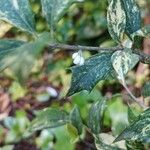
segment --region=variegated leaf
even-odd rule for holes
[[[99,137],[95,136],[95,145],[97,150],[124,150],[116,146],[109,144],[104,143]]]
[[[126,21],[126,17],[125,12],[123,8],[121,0],[112,0],[109,5],[107,13],[107,19],[108,29],[110,34],[113,39],[120,43],[122,41],[124,32],[125,31]]]
[[[106,100],[107,99],[103,98],[101,99],[92,105],[89,111],[88,120],[88,124],[87,122],[89,129],[90,129],[92,133],[97,135],[101,133],[102,131],[102,121],[104,110],[106,106]]]
[[[27,130],[25,131],[24,136],[24,137],[28,137],[29,136],[33,133],[37,131],[49,128],[53,128],[64,125],[68,123],[69,123],[69,118],[68,114],[64,111],[52,108],[47,108],[41,111],[38,111],[35,118],[31,123]]]
[[[72,95],[83,90],[91,91],[94,87],[99,81],[107,79],[111,79],[114,78],[115,72],[111,63],[111,60],[112,52],[104,52],[99,54],[98,54],[92,57],[85,61],[84,65],[80,66],[75,66],[71,68],[73,75],[72,74],[71,88],[69,89],[68,96]]]
[[[135,54],[134,55],[130,49],[126,49],[123,51],[117,51],[112,55],[111,59],[113,66],[115,70],[118,75],[119,79],[123,79],[124,77],[124,75],[126,75],[128,71],[132,69],[138,62],[139,60],[139,56]]]
[[[146,143],[150,143],[150,108],[149,108],[146,110],[138,116],[136,120],[128,127],[115,139],[115,142],[122,140],[126,140],[135,141]]]
[[[72,3],[80,1],[78,0],[41,0],[43,14],[45,17],[49,25],[50,26],[51,26],[57,22],[65,13],[68,7],[72,5]]]
[[[150,150],[146,148],[148,146],[142,143],[143,142],[132,141],[128,140],[127,142],[126,140],[126,144],[127,150]]]
[[[145,26],[139,30],[135,32],[131,35],[133,39],[135,36],[139,36],[149,38],[150,36],[150,25],[146,25],[148,26]]]
[[[126,146],[128,150],[146,150],[143,143],[141,142],[136,141],[126,140]],[[128,107],[128,120],[129,124],[132,124],[137,118],[137,117],[134,113],[131,107]]]
[[[70,113],[70,123],[76,128],[79,135],[83,132],[82,131],[83,125],[81,116],[79,108],[78,108],[76,105]]]
[[[135,32],[141,28],[141,18],[140,11],[137,5],[135,0],[122,0],[123,8],[125,12],[126,16],[126,32],[130,37],[130,33],[131,34]]]
[[[31,33],[35,33],[35,26],[34,17],[30,7],[29,2],[28,0],[0,0],[0,19],[1,19],[12,24],[17,27],[21,29]]]

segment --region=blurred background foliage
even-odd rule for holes
[[[73,65],[71,57],[73,51],[55,49],[49,53],[46,48],[41,54],[38,60],[35,60],[35,64],[29,77],[23,84],[15,80],[16,76],[14,71],[10,69],[6,69],[3,73],[0,74],[0,143],[1,147],[0,149],[5,150],[13,149],[18,150],[51,150],[49,149],[64,150],[67,148],[69,150],[78,149],[76,150],[91,149],[94,145],[92,136],[86,131],[82,134],[82,139],[77,142],[73,142],[71,135],[64,126],[52,129],[45,129],[37,133],[29,139],[25,140],[22,140],[23,133],[28,126],[35,115],[35,111],[48,107],[60,108],[69,112],[75,104],[79,107],[84,123],[87,123],[87,115],[91,104],[97,101],[104,96],[108,97],[107,110],[105,111],[103,123],[104,123],[103,131],[107,133],[112,133],[112,135],[116,136],[128,125],[127,112],[127,104],[130,100],[126,92],[120,84],[116,81],[105,81],[101,82],[95,87],[91,93],[84,91],[68,98],[65,97],[70,84],[71,74],[68,68]],[[110,37],[107,30],[106,13],[108,3],[107,0],[84,0],[83,3],[74,4],[68,9],[66,14],[58,23],[54,30],[55,35],[53,40],[56,42],[96,46],[100,46],[109,47],[117,45]],[[141,88],[145,82],[150,79],[150,70],[147,65],[139,64],[128,75],[126,79],[130,89],[137,97],[141,97]],[[0,20],[0,38],[14,38],[25,41],[32,40],[30,36],[20,31],[8,24]],[[45,20],[42,16],[40,2],[40,0],[30,0],[35,15],[36,23],[36,30],[40,33],[46,30],[48,31],[48,27]],[[150,24],[150,0],[137,0],[142,12],[143,24]],[[144,41],[143,38],[142,45],[143,49],[146,53],[150,53],[150,48],[147,48],[149,43]],[[83,54],[86,59],[96,52],[86,52]],[[135,104],[131,105],[135,109],[137,114],[141,111]],[[147,99],[145,103],[149,104],[149,99]]]

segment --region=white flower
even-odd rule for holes
[[[82,55],[82,51],[81,50],[77,52],[72,55],[73,61],[74,64],[79,65],[80,65],[80,66],[84,64],[85,61]]]

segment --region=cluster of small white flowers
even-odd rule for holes
[[[73,61],[73,63],[80,66],[84,64],[85,61],[83,57],[82,52],[80,49],[79,51],[75,53],[72,55]]]

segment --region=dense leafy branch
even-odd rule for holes
[[[75,45],[71,45],[56,43],[54,44],[50,44],[49,47],[51,49],[63,49],[76,50],[80,50],[85,51],[83,50],[94,51],[114,51],[123,50],[124,48],[120,46],[112,47],[108,48],[100,47],[87,46]],[[133,50],[133,53],[137,54],[138,56],[139,54],[140,60],[140,61],[146,64],[150,64],[150,55],[148,54],[146,54],[139,50]]]

